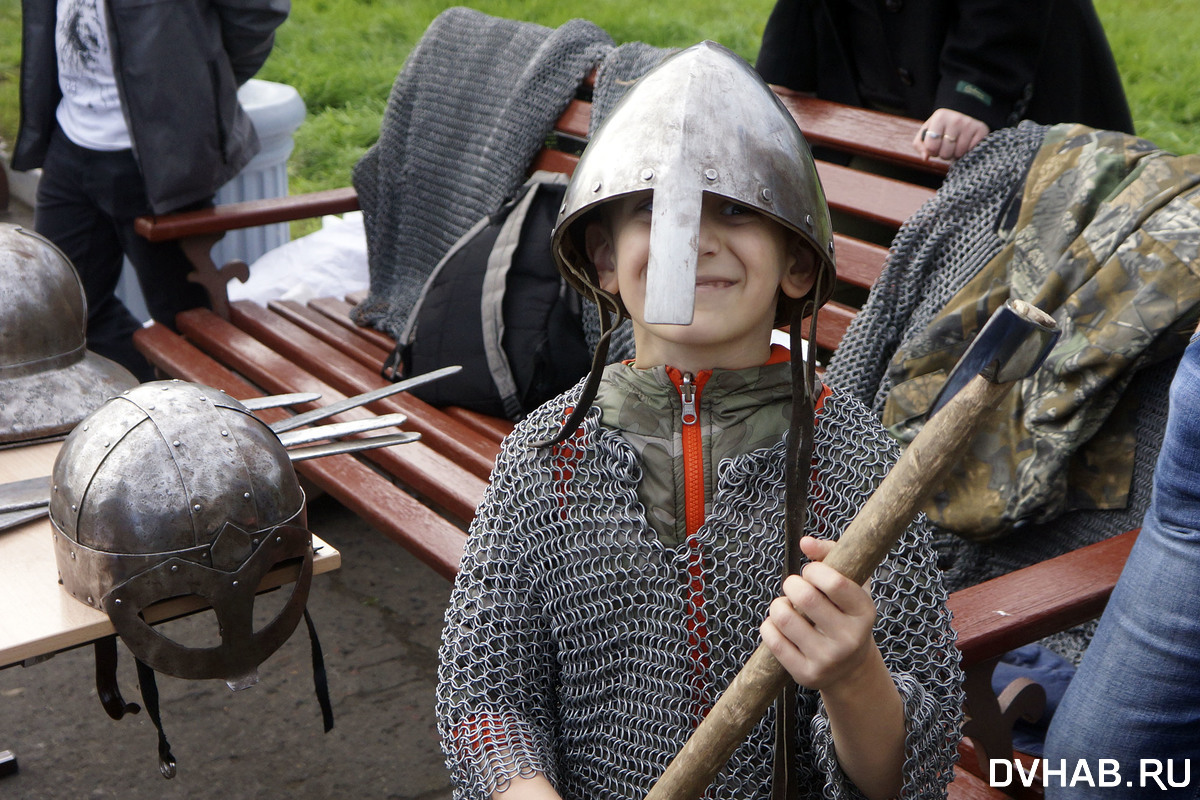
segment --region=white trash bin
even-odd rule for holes
[[[289,85],[255,79],[250,79],[238,91],[239,100],[253,122],[261,144],[260,151],[237,176],[218,191],[215,200],[218,205],[237,202],[286,196],[288,192],[287,161],[294,147],[293,134],[306,117],[306,107],[295,88]],[[268,251],[288,242],[290,238],[289,224],[281,224],[231,231],[212,249],[213,262],[219,265],[239,258],[249,264]],[[148,321],[150,317],[142,297],[132,265],[127,260],[116,293],[137,319]]]

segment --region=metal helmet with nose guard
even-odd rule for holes
[[[823,304],[832,288],[834,265],[830,217],[811,152],[794,119],[759,75],[740,57],[718,44],[705,41],[673,55],[639,79],[609,115],[586,147],[566,192],[553,237],[553,250],[568,281],[587,297],[600,291],[595,269],[584,251],[582,231],[593,209],[620,196],[651,189],[654,195],[646,304],[647,323],[690,324],[692,314],[702,194],[714,193],[756,210],[799,234],[816,253],[821,275],[811,299]]]
[[[620,299],[604,291],[584,245],[584,230],[602,205],[625,195],[650,190],[653,198],[644,313],[646,323],[690,324],[693,314],[702,202],[705,193],[716,194],[757,211],[796,233],[815,255],[815,281],[807,296],[793,300],[780,293],[774,323],[797,325],[807,317],[814,332],[816,309],[830,298],[836,274],[830,216],[810,148],[791,114],[749,64],[724,46],[706,41],[674,54],[642,76],[613,109],[590,140],[568,186],[552,238],[552,249],[561,272],[570,285],[600,307],[602,334],[581,400],[559,433],[543,445],[561,441],[577,428],[595,396],[609,337],[624,312]],[[805,395],[811,396],[815,382],[810,360],[806,376],[796,375]]]

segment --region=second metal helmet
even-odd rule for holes
[[[0,224],[0,446],[62,436],[110,397],[138,383],[134,376],[117,364],[85,349],[86,301],[82,285],[69,259],[51,241],[32,231],[10,224]]]
[[[584,250],[582,231],[592,209],[623,195],[652,189],[654,194],[645,315],[648,322],[686,324],[691,322],[702,197],[707,191],[757,210],[799,234],[816,253],[819,272],[813,294],[801,301],[823,305],[832,289],[835,270],[830,216],[811,152],[796,122],[760,76],[740,57],[714,42],[703,42],[673,55],[640,78],[616,106],[587,145],[569,185],[553,237],[553,249],[561,271],[574,288],[590,298],[601,292],[595,270]],[[787,309],[781,308],[777,319],[790,319]]]
[[[50,511],[59,576],[64,588],[78,599],[106,612],[132,653],[155,670],[187,679],[222,678],[234,689],[256,682],[258,666],[290,636],[302,616],[312,572],[312,536],[299,521],[305,500],[287,451],[274,433],[239,402],[212,388],[180,381],[149,382],[110,400],[82,421],[66,439],[54,466]],[[193,648],[163,636],[141,619],[140,612],[155,602],[187,594],[202,597],[212,606],[220,622],[220,645]],[[255,630],[251,620],[259,580],[274,565],[295,560],[301,574],[284,609],[268,625]]]

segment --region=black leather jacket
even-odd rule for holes
[[[207,198],[239,172],[260,148],[250,118],[237,102],[236,89],[259,70],[272,49],[275,30],[290,12],[290,0],[170,0],[148,3],[143,0],[106,0],[111,48],[120,98],[153,212],[164,213]],[[54,36],[56,4],[50,0],[23,0],[23,49],[21,83],[21,122],[12,160],[14,170],[27,170],[41,166],[55,125],[55,111],[60,99]]]
[[[766,81],[850,105],[876,107],[860,91],[863,76],[881,96],[892,98],[877,107],[924,121],[936,108],[948,108],[979,119],[994,129],[1028,118],[1040,123],[1077,122],[1098,128],[1133,133],[1133,125],[1118,71],[1092,0],[778,0],[766,25],[756,67]]]

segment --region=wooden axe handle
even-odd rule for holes
[[[867,580],[962,455],[962,451],[978,431],[988,411],[996,407],[1014,383],[997,384],[977,375],[927,422],[848,527],[824,561],[860,585]],[[697,800],[783,688],[792,680],[765,645],[761,643],[650,791],[645,800]]]

